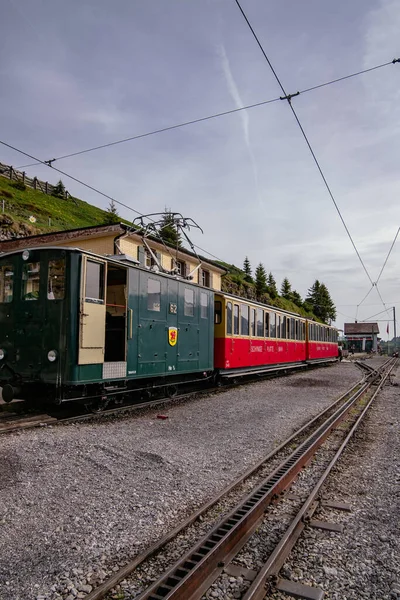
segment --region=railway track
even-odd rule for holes
[[[23,412],[18,403],[18,411],[14,412],[7,410],[0,411],[0,435],[6,434],[33,428],[65,424],[116,416],[129,413],[148,408],[155,408],[162,405],[169,404],[200,395],[220,393],[241,385],[245,385],[260,380],[260,375],[256,374],[251,380],[245,378],[222,386],[210,387],[203,389],[196,389],[173,396],[167,396],[153,400],[149,400],[128,405],[119,406],[95,412],[88,412],[71,415],[68,409],[62,408],[51,413]],[[289,365],[270,372],[263,377],[280,376],[300,370],[298,366],[292,367]],[[332,364],[332,361],[319,361],[321,362],[307,365],[302,365],[302,368],[315,368]],[[12,405],[7,405],[8,408],[12,408]]]
[[[274,586],[284,586],[277,577],[281,564],[300,534],[305,521],[309,521],[318,506],[317,498],[324,482],[396,362],[391,359],[373,373],[369,373],[346,393],[267,456],[162,539],[119,571],[86,596],[86,600],[101,600],[123,580],[129,598],[140,600],[196,600],[201,598],[212,585],[218,586],[218,579],[230,573],[231,579],[254,579],[242,596],[244,600],[264,599],[268,589]],[[288,526],[267,557],[262,568],[250,575],[241,562],[240,552],[246,551],[254,535],[261,529],[269,511],[285,493],[318,451],[324,453],[329,438],[336,437],[341,437],[338,449],[330,449],[329,463],[307,497],[296,509]],[[352,428],[348,435],[342,424],[350,415],[352,419]],[[167,555],[176,556],[180,550],[181,557],[178,562],[168,560]],[[366,396],[371,396],[371,388],[379,382],[375,392],[365,405]],[[360,417],[354,415],[362,410]],[[322,598],[317,595],[308,597]],[[214,597],[224,597],[218,594]]]

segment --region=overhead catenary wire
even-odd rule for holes
[[[173,125],[128,137],[63,155],[44,161],[51,166],[53,162],[106,148],[169,131],[225,116],[276,102],[283,98],[278,97],[237,108],[213,114]],[[299,91],[292,95],[292,97],[313,91],[376,70],[400,62],[399,58],[387,62],[334,79]],[[40,162],[36,162],[16,167],[18,169],[26,168],[40,164]]]
[[[394,246],[397,239],[398,235],[400,231],[400,227],[399,227],[396,234],[388,253],[378,277],[376,281],[376,285],[377,285],[385,268],[386,265]]]
[[[355,243],[347,226],[332,192],[309,140],[292,105],[291,99],[294,95],[288,95],[270,61],[264,49],[253,28],[241,6],[239,0],[235,0],[238,7],[261,51],[275,77],[276,80],[284,95],[282,99],[287,100],[290,108],[300,129],[308,147],[316,165],[327,190],[350,240],[352,245],[363,268],[372,286],[374,283],[363,261]]]
[[[145,217],[145,215],[139,211],[129,206],[100,190],[89,184],[53,166],[46,161],[43,161],[32,155],[0,139],[0,144],[1,144],[19,153],[36,161],[40,164],[42,164],[63,175],[85,187],[116,203],[140,216]],[[193,245],[199,250],[207,254],[217,260],[223,262],[220,258],[206,250],[197,245]]]

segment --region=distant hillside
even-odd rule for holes
[[[107,212],[77,198],[70,197],[66,199],[51,196],[27,187],[25,190],[18,188],[18,184],[0,176],[0,240],[9,239],[16,236],[20,237],[53,231],[105,224],[109,216]]]

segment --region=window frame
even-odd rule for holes
[[[231,301],[227,301],[226,306],[226,334],[228,335],[232,335],[233,333],[233,304]]]
[[[240,335],[240,305],[234,302],[233,307],[233,335]]]
[[[2,292],[3,294],[4,300],[0,300],[0,304],[9,304],[13,302],[14,294],[14,287],[15,267],[13,264],[5,264],[0,266],[0,273],[1,271],[0,277],[3,277],[2,282],[3,288]],[[7,270],[12,271],[11,280],[11,296],[7,296],[11,299],[5,301],[6,295],[6,274]]]
[[[209,318],[208,317],[209,308],[208,295],[206,292],[201,292],[200,295],[200,318],[205,319]],[[204,298],[205,300],[205,305],[203,302]]]
[[[41,284],[41,274],[42,270],[40,261],[32,261],[30,262],[25,262],[23,265],[22,275],[21,282],[21,299],[24,301],[35,301],[40,300]],[[26,292],[28,282],[32,279],[29,275],[29,273],[34,273],[34,271],[28,271],[28,266],[38,265],[38,270],[35,272],[38,273],[38,278],[35,280],[38,281],[38,290],[33,292]],[[28,297],[27,298],[28,294],[34,294],[37,293],[37,296]]]
[[[60,301],[65,299],[66,295],[66,261],[65,256],[58,258],[49,258],[47,265],[47,299],[52,302],[55,301]],[[51,292],[49,287],[52,283],[52,279],[50,277],[51,263],[62,263],[62,275],[60,278],[60,280],[62,276],[62,296],[58,297],[54,296],[53,288],[52,287]],[[50,297],[52,293],[54,297]],[[85,290],[86,293],[86,287]]]
[[[153,312],[161,312],[161,281],[152,277],[147,277],[147,310]],[[150,296],[158,296],[160,302],[153,302],[152,307],[150,307]],[[151,283],[150,282],[156,283],[158,287],[158,291],[150,291],[150,287]],[[153,308],[158,305],[158,308]]]
[[[250,333],[250,309],[249,305],[242,303],[240,305],[240,335],[243,336],[249,337]],[[243,333],[243,325],[246,324],[247,322],[247,328],[246,326],[247,333]],[[246,315],[246,311],[247,313],[247,318]]]
[[[185,286],[184,291],[184,316],[192,318],[195,316],[195,305],[196,307],[195,298],[195,292],[193,288],[190,288]],[[192,296],[192,304],[187,298],[187,293],[190,293]],[[192,306],[192,312],[188,311]]]

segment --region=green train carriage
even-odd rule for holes
[[[88,403],[101,401],[104,406],[110,399],[121,402],[135,394],[149,396],[157,389],[162,394],[174,392],[178,385],[213,376],[213,337],[214,295],[212,290],[194,285],[188,281],[145,269],[124,256],[108,258],[72,248],[44,247],[0,254],[0,384],[5,402],[18,398],[40,402],[46,400],[60,403],[73,400]]]

